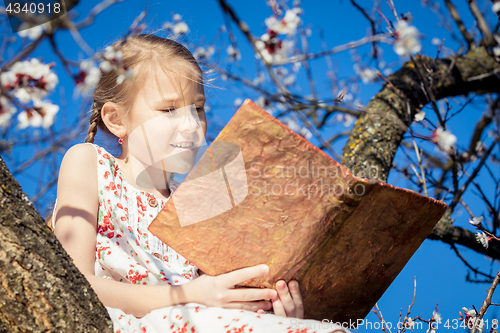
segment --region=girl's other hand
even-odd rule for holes
[[[273,289],[247,288],[233,288],[238,284],[253,278],[265,276],[269,271],[269,267],[265,264],[241,269],[228,273],[217,276],[211,276],[204,274],[184,285],[186,301],[203,304],[209,307],[213,306],[231,309],[240,309],[255,312],[259,309],[271,309],[272,305],[270,301],[263,301],[267,299],[271,300],[277,298],[277,292]]]
[[[276,283],[276,287],[278,291],[278,295],[272,301],[274,314],[280,316],[286,317],[290,317],[302,319],[304,318],[304,314],[302,297],[300,291],[298,282],[295,280],[290,281],[287,287],[285,280],[280,280]],[[260,313],[264,313],[264,309],[260,309],[256,312]]]

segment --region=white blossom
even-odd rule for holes
[[[276,37],[271,37],[267,34],[263,34],[261,38],[263,40],[257,40],[255,43],[256,48],[259,50],[262,57],[267,63],[272,63],[275,61],[279,61],[287,58],[287,54],[292,50],[294,45],[293,41],[285,40],[281,41]],[[259,53],[256,53],[256,57],[259,57]]]
[[[412,17],[411,11],[410,13],[409,11],[405,13],[404,16],[406,20],[409,24],[411,24],[413,20],[413,15]]]
[[[434,140],[442,151],[447,152],[451,149],[450,148],[454,147],[457,139],[455,135],[452,134],[452,133],[445,130],[440,126],[435,130],[434,129],[432,136]]]
[[[440,314],[435,311],[433,311],[433,317],[437,324],[441,324],[441,318],[442,318],[441,314]]]
[[[496,57],[500,57],[500,35],[496,33],[493,35],[495,40],[497,44],[493,49],[493,52]]]
[[[173,29],[174,34],[176,37],[186,33],[189,31],[188,25],[184,22],[180,22],[174,25]]]
[[[432,44],[437,46],[441,44],[441,39],[440,39],[436,37],[435,37],[433,38],[432,38],[431,42]]]
[[[411,317],[410,316],[407,320],[407,322],[405,326],[407,328],[413,331],[415,323]]]
[[[463,306],[462,310],[466,316],[476,316],[476,311],[474,309],[470,309],[470,311],[468,308],[464,307]]]
[[[27,37],[32,40],[36,40],[37,39],[41,36],[45,29],[43,28],[47,25],[46,24],[33,26],[34,27],[28,28],[28,27],[32,25],[27,22],[23,22],[20,26],[18,32],[17,33],[20,37],[25,38]]]
[[[41,113],[43,118],[42,127],[46,128],[50,127],[53,123],[54,118],[55,114],[59,111],[59,106],[48,102],[35,100],[34,103],[34,107],[39,109],[39,113]]]
[[[101,62],[100,67],[104,72],[109,72],[113,69],[113,65],[107,60],[105,60]]]
[[[76,81],[76,88],[79,93],[86,93],[96,85],[99,81],[101,77],[101,73],[99,69],[95,65],[93,61],[87,60],[83,60],[80,64],[80,72]]]
[[[311,134],[310,130],[305,127],[304,127],[300,129],[299,134],[306,138],[308,141],[312,136],[312,132]]]
[[[241,54],[238,49],[235,48],[231,45],[229,45],[226,50],[228,55],[229,55],[229,60],[230,62],[236,60],[240,60],[241,58]]]
[[[257,105],[270,114],[273,115],[274,111],[274,108],[270,107],[270,101],[264,96],[260,96],[255,102]]]
[[[121,51],[120,50],[116,50],[111,46],[109,46],[105,48],[105,51],[103,55],[107,60],[121,60],[123,57],[123,55]]]
[[[58,82],[58,78],[56,74],[51,71],[51,65],[41,63],[37,58],[30,59],[32,60],[16,62],[8,71],[4,72],[0,75],[0,82],[5,89],[9,91],[13,91],[14,96],[24,103],[34,100],[39,100],[49,93],[48,92],[54,89]]]
[[[133,70],[131,69],[127,69],[125,72],[118,75],[116,82],[118,85],[124,82],[124,80],[131,77],[133,73]]]
[[[303,9],[296,7],[285,12],[285,16],[279,20],[276,16],[272,16],[265,19],[265,23],[268,28],[278,34],[287,34],[290,38],[296,34],[297,27],[301,24],[301,20],[298,15],[303,14]]]
[[[482,216],[478,217],[475,217],[469,220],[468,222],[472,225],[476,226],[480,224],[484,219],[484,217]]]
[[[470,317],[468,323],[468,327],[472,328],[473,327],[475,323],[478,318],[476,317]],[[480,318],[479,323],[477,326],[477,332],[483,332],[484,327],[484,323],[482,319],[481,320]]]
[[[193,57],[194,56],[196,60],[201,60],[208,59],[214,54],[215,50],[216,49],[212,46],[210,46],[206,48],[204,47],[197,47],[193,53]]]
[[[6,97],[2,96],[0,96],[0,126],[5,127],[9,124],[9,120],[11,119],[12,115],[16,113],[16,108],[12,105],[11,105]]]
[[[296,79],[296,75],[294,74],[289,74],[283,81],[284,85],[286,86],[290,86],[294,84],[295,84]]]
[[[167,22],[163,23],[163,27],[168,30],[172,32],[175,38],[179,37],[180,36],[189,32],[189,28],[187,24],[185,22],[181,21],[182,17],[178,14],[174,14],[173,19],[175,23]]]
[[[493,12],[497,13],[500,12],[500,2],[498,1],[494,3],[492,7]]]
[[[483,232],[478,230],[475,236],[477,241],[482,244],[485,248],[488,248],[488,239],[487,235]]]
[[[346,128],[347,127],[351,126],[354,121],[355,121],[356,117],[350,114],[344,113],[340,114],[338,114],[336,115],[335,120],[339,122],[343,122],[343,124]]]
[[[234,105],[236,106],[240,106],[243,102],[242,98],[236,98],[234,101]]]
[[[301,128],[293,119],[286,117],[288,118],[283,119],[283,122],[292,130],[296,132],[298,132],[302,129]]]
[[[253,79],[252,83],[255,85],[259,85],[264,83],[265,79],[265,76],[263,72],[259,72],[257,77]]]
[[[476,144],[475,147],[475,151],[476,151],[478,156],[481,157],[483,157],[482,156],[486,150],[486,146],[484,144],[480,139]]]
[[[422,121],[425,117],[425,112],[423,111],[421,111],[416,114],[415,115],[414,120],[417,121]]]
[[[18,129],[23,129],[29,126],[34,127],[41,127],[46,128],[50,127],[53,123],[54,116],[59,110],[59,106],[48,102],[35,100],[33,109],[29,110],[22,111],[18,116]]]
[[[395,53],[403,57],[406,57],[413,53],[419,52],[421,49],[421,44],[419,40],[419,32],[416,27],[409,25],[405,20],[401,20],[396,23],[396,29],[395,34],[396,40],[394,43],[394,49]]]
[[[370,83],[376,80],[378,76],[377,71],[378,70],[370,68],[367,68],[363,69],[358,69],[358,73],[360,76],[364,84]]]

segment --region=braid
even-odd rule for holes
[[[97,104],[95,101],[93,104],[93,110],[92,114],[90,118],[90,125],[88,130],[88,134],[84,142],[88,142],[92,143],[94,142],[94,138],[96,134],[99,121],[100,121],[100,108],[97,108]]]

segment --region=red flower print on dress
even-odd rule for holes
[[[104,157],[102,158],[109,159],[110,159],[109,155],[107,153],[102,155]]]
[[[108,178],[111,173],[112,172],[106,171],[104,174],[104,178],[107,179],[108,179]]]
[[[123,207],[121,203],[117,203],[116,206],[121,209],[123,209]]]

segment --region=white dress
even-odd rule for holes
[[[92,143],[96,150],[97,158],[99,205],[95,269],[95,274],[104,278],[121,282],[148,285],[158,285],[162,284],[177,285],[186,283],[199,276],[197,267],[149,232],[147,228],[164,206],[168,199],[156,198],[153,194],[137,189],[125,181],[115,158],[102,147]],[[140,319],[119,309],[106,307],[113,322],[115,333],[136,332],[190,332],[324,332],[332,332],[338,329],[343,330],[340,326],[325,322],[283,317],[270,314],[259,314],[249,311],[211,307],[195,303],[190,303],[153,310]],[[168,184],[172,194],[180,184],[172,179]]]

